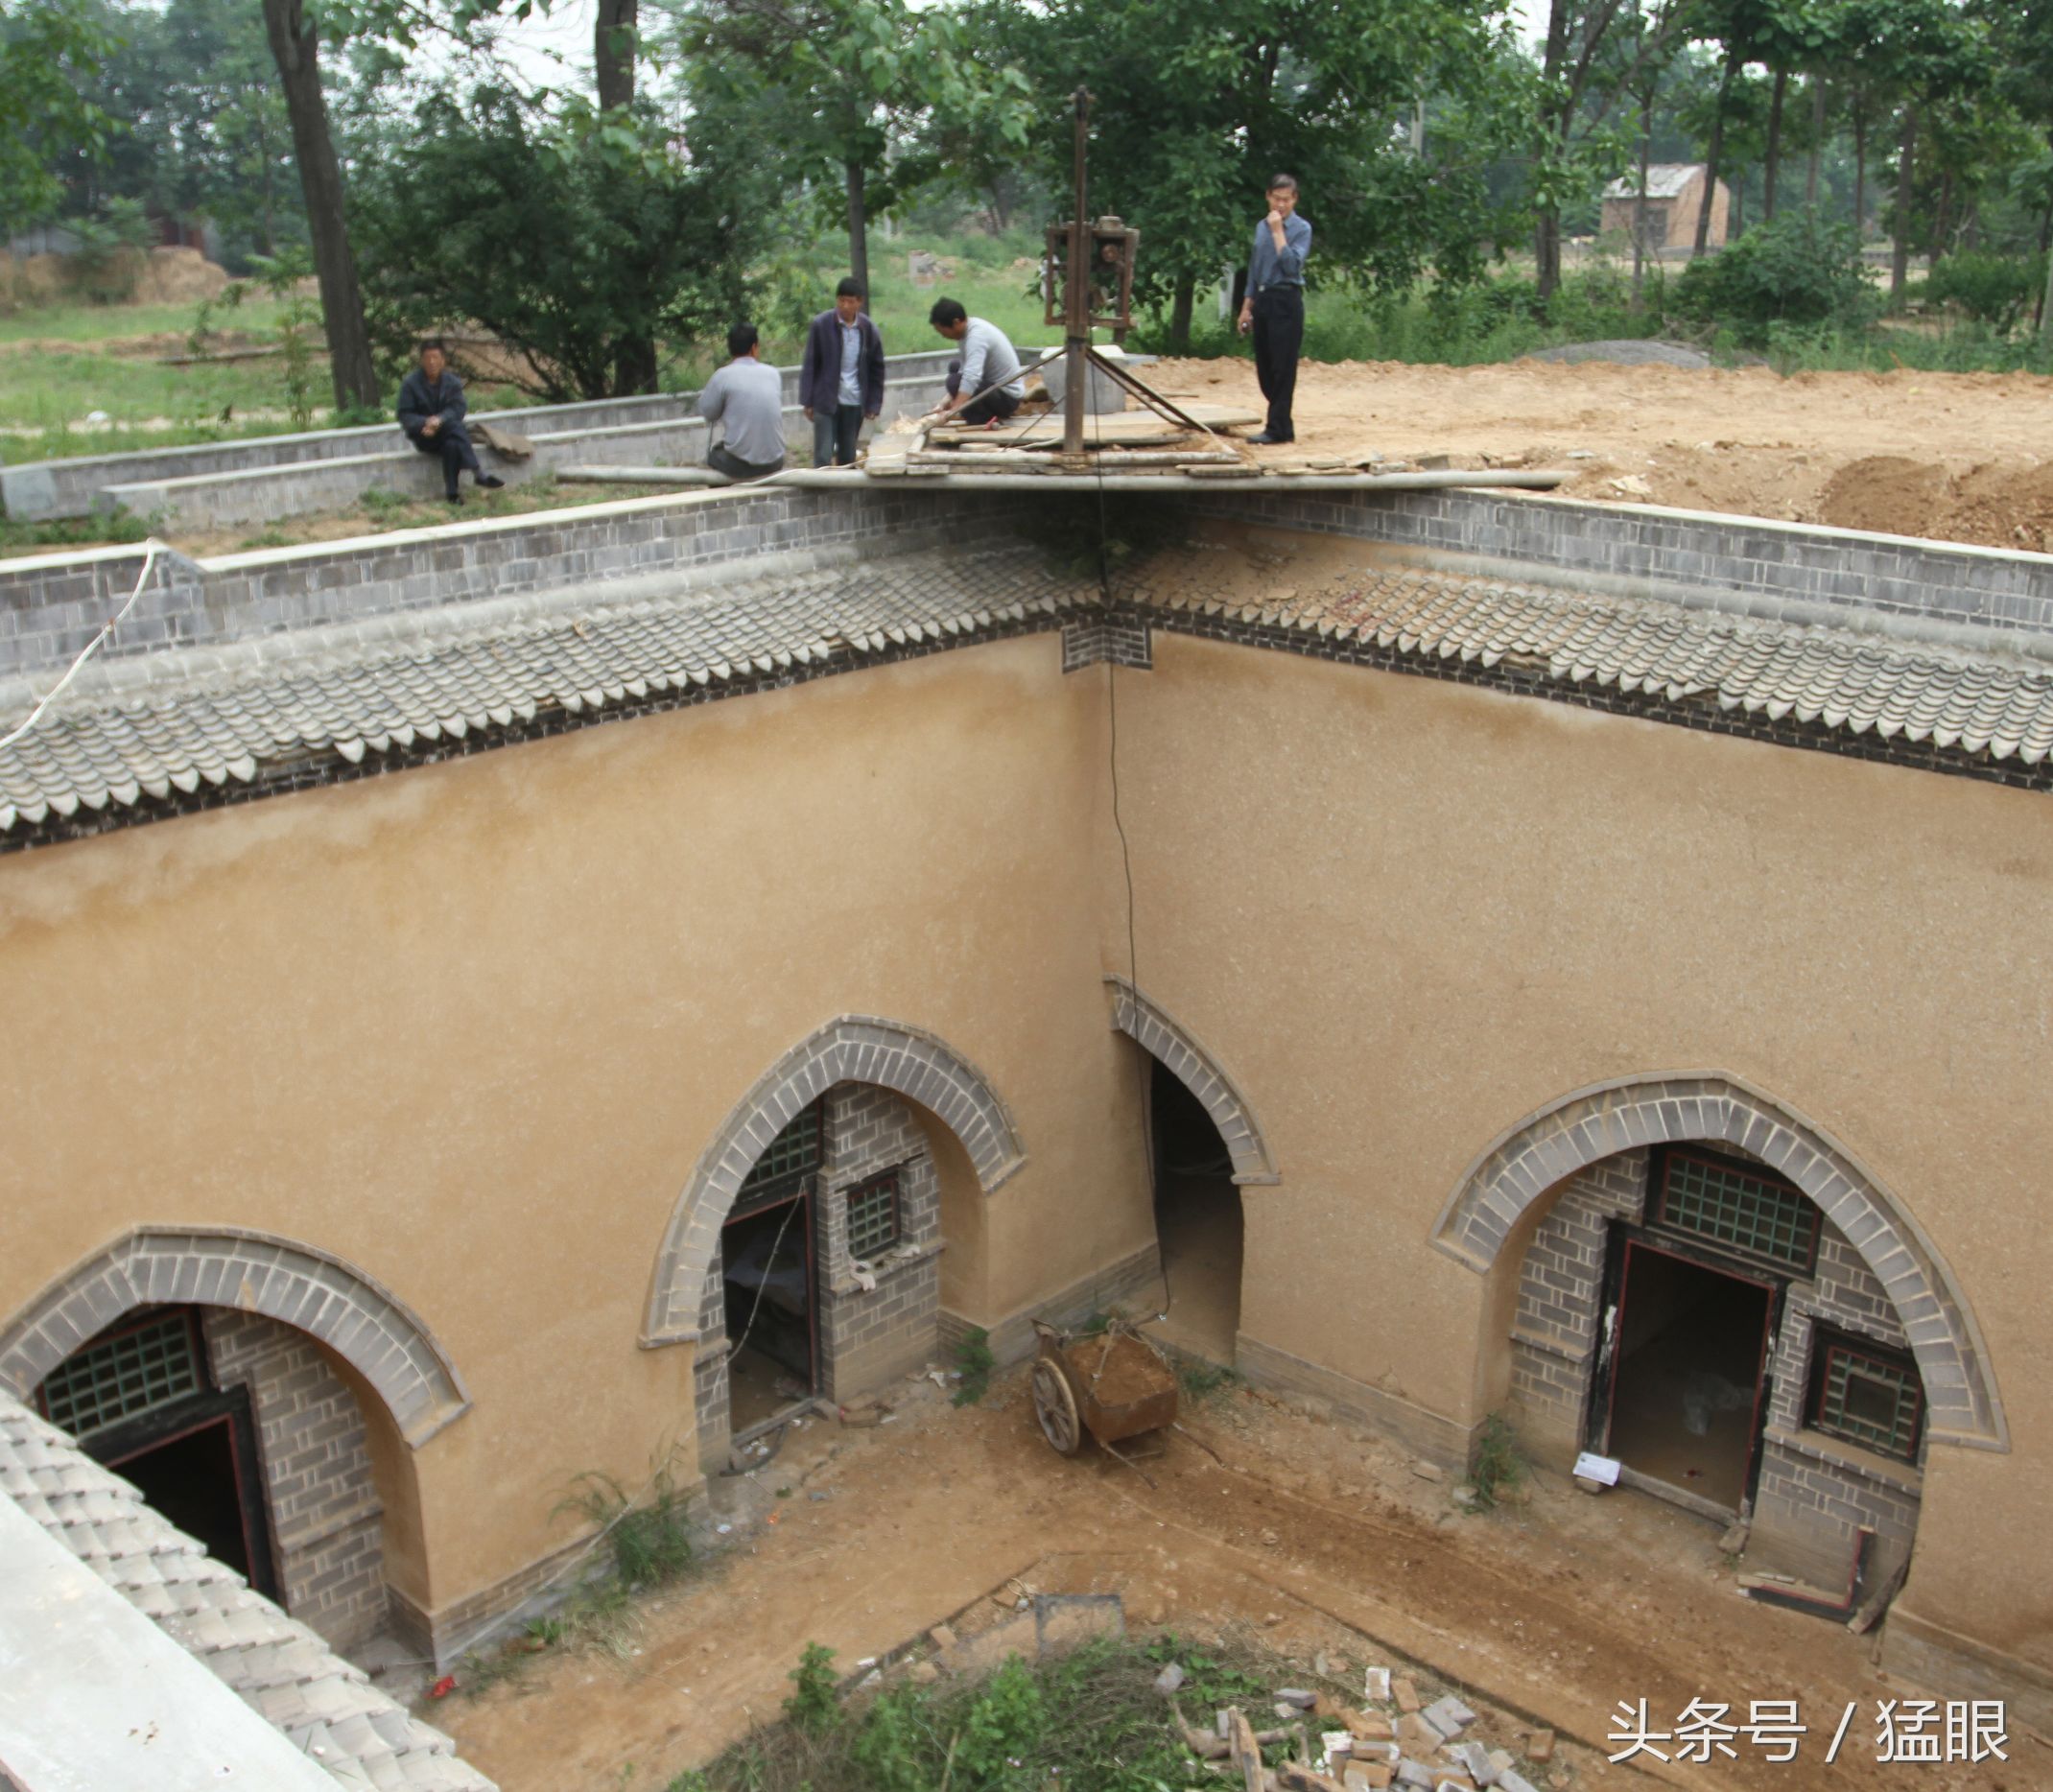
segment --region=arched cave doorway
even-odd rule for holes
[[[1202,1101],[1164,1063],[1148,1055],[1150,1146],[1158,1244],[1167,1294],[1167,1318],[1151,1330],[1163,1342],[1214,1362],[1230,1365],[1236,1360],[1243,1258],[1244,1227],[1240,1191],[1226,1141]]]

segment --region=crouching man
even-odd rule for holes
[[[759,333],[755,325],[743,321],[731,327],[726,338],[731,361],[713,374],[698,396],[698,413],[711,425],[722,425],[723,438],[708,447],[707,465],[736,481],[763,479],[781,470],[785,460],[782,375],[760,360]]]
[[[505,482],[482,468],[465,424],[467,407],[460,379],[447,368],[446,349],[440,339],[429,339],[420,344],[417,367],[405,377],[397,403],[397,418],[407,437],[420,453],[440,457],[447,502],[460,504],[460,474],[468,469],[480,488],[499,489]]]

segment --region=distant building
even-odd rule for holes
[[[1645,200],[1640,200],[1637,173],[1607,184],[1603,196],[1600,229],[1606,235],[1616,233],[1630,241],[1636,231],[1647,250],[1655,254],[1689,252],[1694,247],[1698,219],[1704,203],[1706,165],[1660,163],[1648,168]],[[1727,239],[1731,193],[1723,181],[1714,183],[1707,246],[1721,248]]]

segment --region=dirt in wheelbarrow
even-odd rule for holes
[[[662,1787],[779,1710],[802,1648],[817,1640],[848,1674],[950,1620],[965,1637],[1012,1608],[1023,1592],[1119,1592],[1129,1631],[1199,1639],[1242,1629],[1294,1661],[1324,1651],[1360,1662],[1416,1663],[1423,1684],[1457,1689],[1500,1740],[1543,1725],[1561,1737],[1544,1783],[1553,1792],[1641,1784],[1639,1767],[1606,1762],[1615,1710],[1642,1699],[1666,1727],[1692,1699],[1729,1702],[1742,1721],[1751,1700],[1797,1700],[1811,1730],[1797,1766],[1775,1766],[1740,1740],[1738,1758],[1654,1768],[1659,1777],[1686,1788],[1821,1792],[2018,1792],[2053,1783],[2053,1749],[2013,1728],[2009,1764],[1892,1766],[1876,1761],[1876,1700],[1950,1694],[1892,1685],[1870,1662],[1871,1637],[1739,1598],[1715,1525],[1627,1490],[1592,1499],[1560,1476],[1537,1474],[1524,1500],[1473,1517],[1389,1441],[1240,1387],[1186,1406],[1176,1428],[1132,1441],[1123,1463],[1097,1450],[1058,1458],[1037,1431],[1023,1369],[999,1377],[982,1405],[958,1408],[930,1380],[897,1384],[890,1423],[858,1430],[813,1420],[751,1473],[717,1481],[702,1562],[680,1584],[637,1601],[616,1649],[547,1647],[473,1699],[460,1667],[458,1693],[423,1709],[504,1792]],[[1847,1702],[1859,1708],[1836,1763],[1825,1763],[1825,1748]]]
[[[1174,1378],[1160,1356],[1138,1337],[1115,1332],[1072,1342],[1067,1349],[1068,1357],[1089,1396],[1104,1408],[1121,1408],[1162,1393]]]

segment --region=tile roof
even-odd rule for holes
[[[729,587],[590,602],[582,592],[447,607],[213,649],[162,652],[92,670],[24,740],[0,749],[0,832],[91,811],[137,809],[209,786],[257,783],[335,756],[348,761],[701,688],[1064,615],[1099,602],[1096,580],[1059,570],[1041,550],[1010,545],[974,552],[923,553],[790,573]],[[1128,565],[1118,595],[1124,603],[1373,645],[1401,661],[1455,660],[1528,671],[1560,687],[1608,687],[1678,704],[1706,700],[1728,712],[2036,768],[2053,755],[2053,662],[1829,621],[1790,621],[1649,598],[1601,597],[1539,583],[1403,567],[1364,570],[1242,603],[1202,550],[1168,550]]]
[[[333,753],[348,760],[531,720],[548,712],[577,713],[813,663],[951,637],[1097,601],[1097,584],[1051,571],[1040,550],[908,554],[760,580],[719,590],[599,603],[567,601],[560,593],[510,605],[462,605],[209,651],[158,654],[96,670],[23,740],[0,750],[0,831],[86,810],[133,807],[209,786],[254,782],[270,767]]]
[[[1594,685],[1678,702],[1707,698],[1723,710],[1778,721],[1787,718],[1835,731],[2039,766],[2053,753],[2053,661],[1976,651],[1837,625],[1767,619],[1654,600],[1588,596],[1534,584],[1410,569],[1357,574],[1320,590],[1297,592],[1255,605],[1209,597],[1201,566],[1180,578],[1160,563],[1126,595],[1144,607],[1191,612],[1370,644],[1404,658],[1525,667],[1561,685]]]
[[[1702,163],[1679,164],[1655,163],[1649,165],[1647,172],[1647,194],[1650,199],[1671,199],[1679,197],[1703,167]],[[1608,200],[1636,199],[1640,191],[1638,172],[1613,180],[1604,187],[1603,198]]]
[[[381,1792],[494,1792],[494,1785],[459,1757],[448,1738],[412,1716],[307,1628],[292,1619],[148,1505],[132,1486],[87,1456],[72,1439],[10,1396],[0,1394],[0,1491],[208,1668],[344,1787]]]

